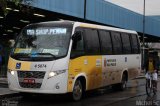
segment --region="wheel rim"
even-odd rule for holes
[[[73,99],[76,100],[80,100],[82,95],[82,86],[80,81],[76,81],[75,86],[74,84],[73,95]]]
[[[122,89],[126,89],[127,83],[125,75],[123,75],[122,82]]]
[[[123,86],[122,84],[123,89],[125,89],[127,84],[127,81],[123,81]]]

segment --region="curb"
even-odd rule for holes
[[[142,79],[146,77],[144,76],[140,76],[135,78],[133,79]]]
[[[0,86],[4,88],[8,88],[8,83],[0,83]]]
[[[136,78],[133,79],[140,79],[145,78],[145,75],[141,76],[143,75],[139,76]],[[160,76],[160,74],[157,75]]]

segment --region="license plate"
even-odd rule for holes
[[[34,84],[35,83],[35,79],[24,79],[23,82],[24,83]]]

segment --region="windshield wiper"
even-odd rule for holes
[[[30,54],[24,53],[15,53],[17,54],[12,54],[11,57],[12,57],[19,60],[26,61],[53,61],[51,60],[56,59],[58,58],[54,55],[50,53],[34,53]]]
[[[23,60],[27,61],[30,57],[29,54],[25,53],[14,53],[16,54],[11,54],[11,57],[18,60]]]
[[[11,56],[16,57],[28,57],[30,55],[26,53],[14,53],[16,54],[11,54]]]
[[[40,56],[47,58],[53,57],[51,58],[58,58],[56,56],[50,53],[34,53],[36,54],[31,54],[31,56],[36,57],[40,57],[38,56],[42,57]],[[47,56],[48,56],[49,57],[47,57]]]

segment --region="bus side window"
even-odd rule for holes
[[[131,38],[130,36],[131,39],[132,51],[133,54],[138,54],[140,52],[139,48],[140,50],[138,41],[137,36],[138,35],[132,34],[131,34]]]
[[[123,53],[126,54],[131,54],[131,45],[130,41],[129,34],[125,33],[121,33],[122,40],[123,46]]]
[[[88,55],[96,55],[100,54],[100,46],[99,42],[98,31],[94,29],[92,29],[86,28],[85,31],[84,36],[85,34],[85,43],[86,51]]]
[[[113,50],[114,54],[122,54],[122,42],[121,38],[120,33],[116,32],[111,32],[112,39],[113,45]]]
[[[73,40],[71,54],[71,58],[74,58],[84,55],[85,51],[84,53],[84,45],[83,32],[81,31],[77,31],[76,30],[75,35],[74,37],[76,37],[71,40]]]
[[[110,33],[109,31],[99,30],[99,34],[101,46],[101,50],[103,55],[111,55],[112,53],[112,43]]]

